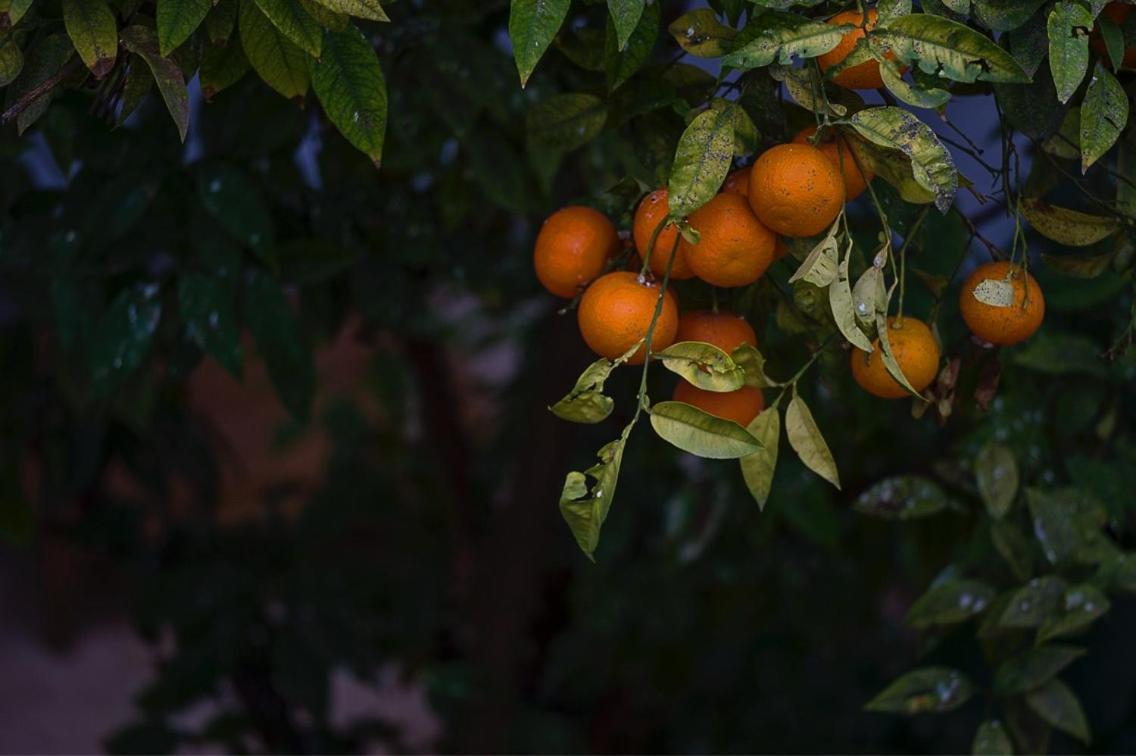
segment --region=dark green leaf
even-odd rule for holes
[[[190,273],[182,276],[178,282],[178,300],[181,317],[190,338],[238,379],[242,376],[240,334],[234,310],[233,293],[232,288],[204,275]]]
[[[319,23],[305,11],[298,0],[255,0],[261,11],[285,37],[310,55],[318,58],[321,54],[323,41],[323,30]]]
[[[306,342],[302,329],[280,285],[268,275],[255,270],[250,272],[246,282],[242,312],[258,351],[265,361],[268,373],[284,406],[298,419],[307,422],[314,394],[315,372],[311,348]]]
[[[184,142],[188,132],[189,116],[189,103],[188,92],[183,74],[177,64],[159,54],[157,38],[151,28],[140,26],[132,26],[122,30],[121,41],[125,48],[143,59],[149,68],[161,96],[178,129],[181,140]]]
[[[606,0],[614,29],[616,33],[617,50],[622,51],[627,48],[633,33],[639,24],[647,4],[644,0]],[[649,4],[654,10],[658,19],[658,3],[653,1]]]
[[[1047,575],[1033,579],[1010,594],[1004,609],[997,618],[998,626],[1004,628],[1025,628],[1038,627],[1052,614],[1058,609],[1066,588],[1066,582],[1058,576]]]
[[[1088,8],[1075,0],[1057,0],[1049,14],[1047,24],[1049,43],[1050,68],[1060,103],[1066,103],[1077,90],[1087,71],[1089,58],[1089,46],[1088,33],[1093,25],[1093,17]]]
[[[573,150],[594,139],[603,129],[607,117],[603,102],[595,95],[579,93],[562,93],[553,96],[531,107],[527,115],[526,130],[531,144],[543,148],[564,151]]]
[[[1061,680],[1054,678],[1026,696],[1026,702],[1033,711],[1046,722],[1056,728],[1071,735],[1086,744],[1090,741],[1089,725],[1080,703],[1075,695]]]
[[[1081,107],[1080,129],[1081,163],[1083,173],[1114,145],[1127,124],[1129,112],[1129,99],[1123,88],[1112,73],[1098,63],[1095,68]]]
[[[205,50],[199,73],[199,79],[203,95],[207,101],[212,99],[215,95],[239,81],[250,70],[250,65],[240,45],[229,44],[222,46],[209,45]]]
[[[159,41],[159,51],[162,56],[166,56],[185,41],[200,25],[212,7],[211,0],[158,0],[156,11],[157,32]]]
[[[912,475],[888,478],[877,483],[858,496],[853,506],[857,512],[879,518],[902,521],[929,516],[952,507],[952,503],[940,486],[930,479]]]
[[[975,580],[949,579],[934,585],[910,607],[906,617],[906,622],[917,629],[963,622],[982,612],[989,606],[995,595],[995,590],[985,582]]]
[[[308,60],[309,56],[280,32],[261,11],[254,0],[240,0],[239,24],[240,36],[245,55],[255,71],[269,86],[287,98],[302,98],[307,92],[310,80]]]
[[[1107,371],[1100,357],[1101,350],[1091,341],[1081,336],[1063,332],[1043,330],[1014,355],[1014,364],[1039,372],[1056,375],[1069,374],[1084,374],[1092,376],[1103,376]]]
[[[1038,631],[1037,640],[1039,644],[1055,638],[1079,632],[1109,611],[1111,605],[1106,595],[1094,585],[1086,583],[1071,586],[1065,591],[1057,607],[1057,612],[1045,619]]]
[[[990,515],[996,519],[1000,519],[1009,511],[1016,495],[1019,483],[1019,475],[1017,463],[1012,450],[1005,446],[992,441],[987,444],[981,449],[975,462],[975,470],[979,492]]]
[[[114,14],[104,0],[63,0],[62,4],[64,24],[77,52],[96,78],[101,78],[109,73],[115,62],[118,46],[118,30]]]
[[[914,670],[903,675],[888,686],[865,706],[867,711],[885,712],[912,715],[930,712],[945,712],[957,708],[969,700],[973,693],[973,687],[969,679],[959,671],[944,667],[927,667]]]
[[[0,42],[0,87],[6,87],[18,77],[23,68],[24,62],[23,53],[14,38],[10,37]]]
[[[198,174],[198,192],[203,206],[236,238],[253,250],[263,261],[272,266],[276,266],[272,222],[258,189],[245,175],[235,168],[224,164],[212,164],[201,168]]]
[[[162,309],[158,286],[154,284],[138,284],[122,291],[111,304],[99,324],[91,352],[92,384],[96,394],[103,398],[109,397],[144,361],[159,323]]]
[[[314,1],[335,12],[365,19],[383,22],[388,22],[389,18],[378,0],[316,0]]]
[[[1002,663],[996,670],[994,681],[995,694],[1005,697],[1025,693],[1040,687],[1058,674],[1086,652],[1082,648],[1054,644],[1029,649]]]
[[[562,25],[571,5],[571,0],[512,0],[508,28],[513,47],[514,56],[522,87],[526,85],[537,64],[546,51]]]
[[[365,154],[378,166],[381,160],[387,122],[387,94],[385,81],[378,57],[366,39],[358,29],[352,27],[342,32],[327,32],[322,57],[311,62],[312,86],[329,118],[350,143]]]
[[[980,725],[976,732],[972,745],[972,755],[977,756],[1011,756],[1014,752],[1012,743],[1008,733],[1000,721],[996,720],[987,720]]]
[[[654,1],[644,7],[629,40],[617,36],[617,26],[608,24],[605,48],[605,70],[609,90],[615,90],[641,68],[650,57],[657,41],[660,21],[660,3]],[[609,0],[609,3],[626,3],[630,0]],[[637,1],[642,5],[642,0]]]

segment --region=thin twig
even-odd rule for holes
[[[18,116],[38,100],[47,94],[75,71],[81,63],[77,57],[71,59],[61,70],[26,92],[10,107],[0,115],[0,123],[6,123]]]

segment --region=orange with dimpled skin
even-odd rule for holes
[[[600,356],[615,360],[646,336],[654,314],[659,294],[659,285],[642,280],[634,272],[617,271],[602,276],[590,285],[581,298],[577,312],[578,322],[582,337],[589,347]],[[662,351],[673,342],[678,326],[678,306],[669,288],[664,295],[662,308],[652,337],[651,352]],[[639,348],[628,362],[632,364],[641,364],[646,358],[645,344]]]
[[[875,177],[867,162],[861,154],[853,154],[854,144],[848,139],[835,133],[834,129],[828,127],[820,140],[814,144],[841,172],[844,184],[846,201],[851,202],[864,192],[869,182]],[[807,127],[796,134],[792,142],[800,144],[813,144],[809,140],[817,133],[816,125]],[[861,167],[867,170],[866,176]]]
[[[534,268],[539,281],[551,293],[558,297],[572,298],[595,277],[601,274],[609,257],[618,250],[619,240],[615,227],[604,215],[591,208],[580,206],[569,206],[557,211],[546,219],[538,235],[534,249]]]
[[[776,236],[757,219],[745,198],[737,194],[726,192],[717,195],[688,217],[689,226],[699,233],[698,244],[691,244],[684,239],[679,241],[679,249],[693,273],[702,280],[715,286],[734,287],[747,285],[758,280],[772,262],[776,243]]]
[[[751,167],[748,200],[754,213],[764,226],[781,235],[792,237],[808,237],[817,235],[829,227],[839,214],[844,204],[844,181],[838,169],[820,150],[810,144],[781,144],[766,150]]]
[[[677,333],[675,337],[675,342],[694,341],[708,343],[730,354],[742,344],[747,344],[756,347],[756,332],[743,317],[727,311],[714,312],[702,310],[681,312]]]
[[[729,392],[712,392],[701,389],[682,379],[676,386],[673,396],[673,400],[689,404],[719,418],[733,421],[745,428],[764,408],[764,397],[759,389],[748,386]]]

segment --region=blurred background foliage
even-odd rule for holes
[[[963,752],[987,718],[1009,721],[1019,742],[1066,752],[1084,747],[1016,699],[992,695],[995,665],[1066,604],[979,641],[967,620],[1045,575],[1110,592],[1111,611],[1074,642],[1090,651],[1063,675],[1085,710],[1096,753],[1136,750],[1136,613],[1131,549],[1136,461],[1131,385],[1136,373],[1132,350],[1099,359],[1130,323],[1131,273],[1080,280],[1040,269],[1050,308],[1045,331],[1031,345],[999,356],[970,342],[949,293],[938,317],[947,356],[961,359],[956,403],[945,425],[854,390],[844,352],[832,349],[802,386],[843,472],[843,491],[833,490],[785,453],[764,513],[749,498],[736,465],[688,457],[639,428],[628,447],[619,494],[594,565],[581,556],[555,505],[566,470],[584,468],[632,409],[636,377],[617,374],[608,384],[618,416],[600,428],[568,426],[546,411],[590,360],[569,316],[537,288],[529,256],[540,218],[570,201],[596,205],[626,229],[637,196],[664,180],[687,110],[705,102],[717,83],[660,34],[654,57],[614,92],[602,56],[606,7],[582,2],[523,91],[506,39],[507,2],[391,2],[391,24],[361,26],[375,43],[387,82],[390,115],[380,171],[338,134],[316,107],[301,108],[246,75],[205,103],[191,83],[189,134],[184,145],[157,95],[115,128],[123,104],[94,85],[61,91],[27,133],[0,130],[0,343],[2,360],[0,533],[6,550],[50,569],[48,544],[63,541],[109,562],[135,625],[159,659],[153,680],[137,694],[137,720],[106,738],[111,751],[156,752],[179,747],[288,752],[407,748],[402,731],[382,719],[336,720],[330,680],[339,671],[375,686],[386,669],[424,685],[444,732],[433,748],[458,751]],[[772,373],[787,376],[806,359],[824,328],[789,316],[789,263],[725,304],[750,316]],[[914,236],[912,263],[933,285],[910,287],[909,311],[931,312],[936,280],[964,267],[974,236],[959,215],[931,212]],[[898,708],[962,708],[940,717],[894,718],[862,707],[913,666],[961,669],[977,691],[967,702],[900,697]],[[607,115],[586,145],[525,133],[535,105],[565,90],[602,92]],[[929,586],[966,578],[984,600],[959,616],[904,617]],[[978,478],[1009,463],[1029,490],[1002,519],[988,516]],[[798,112],[760,107],[752,111],[765,144],[784,141]],[[901,236],[919,211],[876,182]],[[80,610],[44,623],[49,638],[63,644],[84,626]],[[864,247],[874,246],[875,217],[864,202],[850,210]],[[979,139],[999,128],[989,112],[967,128]],[[41,23],[59,23],[58,3],[38,0]],[[206,701],[210,716],[189,726],[180,715]],[[655,373],[651,392],[669,396],[673,378]],[[682,2],[664,4],[661,30],[684,10]],[[760,96],[773,96],[772,80],[747,79]],[[1006,230],[986,212],[979,225],[993,236]],[[684,306],[707,295],[680,285]]]

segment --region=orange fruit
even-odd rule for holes
[[[697,341],[711,344],[730,354],[743,343],[756,347],[757,341],[755,331],[743,317],[730,312],[688,311],[680,315],[675,341]]]
[[[735,287],[749,284],[757,280],[772,262],[776,238],[754,215],[745,197],[732,193],[720,193],[688,217],[691,227],[699,232],[700,238],[698,244],[690,244],[684,239],[680,240],[679,249],[693,273],[706,282],[716,286]]]
[[[912,387],[921,392],[934,381],[939,371],[940,349],[930,329],[923,321],[910,317],[899,318],[888,317],[888,340],[897,363]],[[883,361],[878,338],[873,342],[874,351],[870,353],[854,348],[851,357],[851,368],[854,379],[868,393],[887,399],[901,398],[909,394],[888,372]]]
[[[764,408],[764,397],[759,389],[748,386],[729,392],[712,392],[701,389],[682,379],[676,386],[673,396],[674,400],[692,405],[710,414],[720,418],[733,421],[745,428]]]
[[[1110,2],[1102,10],[1101,15],[1105,16],[1118,25],[1123,25],[1131,10],[1132,6],[1121,2]],[[1111,65],[1107,52],[1107,47],[1099,30],[1099,25],[1095,25],[1090,37],[1091,47]],[[1136,48],[1127,48],[1124,53],[1122,64],[1124,68],[1136,68]]]
[[[569,206],[559,210],[546,219],[538,235],[534,250],[534,266],[537,277],[543,286],[555,296],[570,298],[602,272],[608,258],[618,250],[619,241],[616,229],[609,219],[594,209],[580,206]]]
[[[1003,261],[984,264],[974,271],[964,284],[960,293],[960,309],[963,320],[974,335],[983,340],[999,346],[1007,346],[1019,343],[1029,338],[1041,325],[1045,311],[1045,300],[1039,285],[1032,275],[1020,267]],[[983,303],[974,297],[975,288],[984,281],[990,280],[1010,281],[1013,291],[1013,303],[1007,307],[999,307]]]
[[[668,193],[666,188],[661,188],[645,196],[636,210],[633,225],[633,238],[641,260],[645,258],[654,229],[669,214]],[[651,271],[660,278],[664,276],[669,258],[679,233],[677,227],[669,224],[658,236],[651,256],[650,265]],[[674,279],[688,279],[694,275],[687,263],[681,245],[676,253],[670,276]]]
[[[852,24],[857,27],[844,34],[839,45],[816,59],[823,72],[845,60],[865,35],[860,12],[853,10],[849,10],[837,14],[828,20],[827,24],[838,25]],[[877,60],[871,59],[838,72],[832,79],[835,84],[848,89],[877,89],[884,86]],[[878,15],[876,9],[872,8],[867,11],[868,17],[866,27],[869,31],[875,26]],[[891,60],[895,59],[894,54],[889,52],[886,57]],[[901,72],[906,69],[901,66]]]
[[[753,211],[764,226],[781,235],[792,237],[809,237],[820,233],[830,226],[841,210],[844,200],[844,183],[837,167],[818,149],[808,144],[782,144],[765,151],[751,167],[748,198]]]
[[[584,340],[591,349],[599,355],[611,359],[619,357],[646,335],[653,317],[659,293],[659,285],[641,280],[637,274],[624,271],[615,271],[601,276],[586,289],[580,301],[577,314],[579,327]],[[660,351],[674,342],[679,317],[677,303],[671,291],[667,290],[664,295],[663,306],[652,338],[651,351]],[[629,361],[629,364],[642,364],[647,354],[642,345]]]
[[[749,176],[747,168],[741,168],[730,173],[727,177],[720,191],[738,194],[744,197],[748,197],[748,184]]]
[[[857,198],[865,189],[874,176],[866,160],[858,153],[853,155],[854,143],[847,138],[836,133],[834,129],[829,128],[815,145],[841,172],[845,190],[845,200],[849,202]],[[793,139],[793,143],[809,144],[818,127],[814,125],[799,131]],[[867,175],[862,171],[861,166],[868,171]]]

